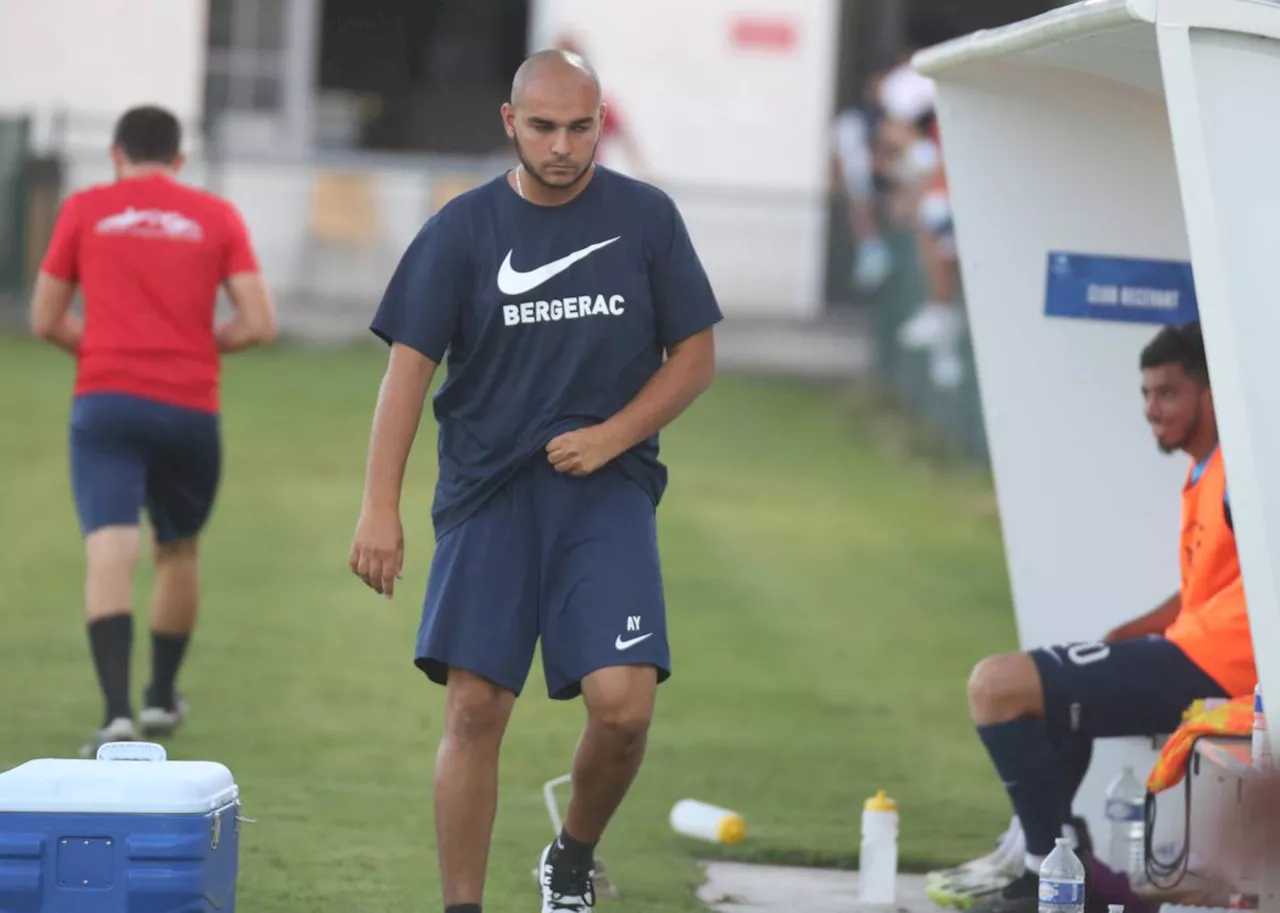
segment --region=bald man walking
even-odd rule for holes
[[[597,78],[580,56],[552,50],[529,57],[517,73],[501,118],[519,159],[517,168],[451,201],[430,219],[402,257],[371,326],[391,349],[373,420],[363,503],[350,557],[351,570],[375,591],[390,598],[401,572],[404,550],[399,504],[405,467],[436,366],[448,357],[447,378],[435,396],[439,473],[432,512],[436,541],[414,661],[430,680],[445,686],[445,723],[435,771],[435,816],[445,913],[480,913],[497,794],[499,748],[516,698],[525,684],[539,639],[547,693],[554,700],[584,699],[588,719],[573,759],[571,796],[562,833],[542,851],[539,863],[543,913],[593,908],[593,851],[639,770],[659,684],[671,675],[655,516],[667,479],[657,435],[710,386],[715,368],[713,329],[722,313],[675,204],[660,190],[593,164],[605,112]]]

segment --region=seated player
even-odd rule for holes
[[[972,909],[986,913],[1036,913],[1039,866],[1059,835],[1075,833],[1086,867],[1098,871],[1080,822],[1071,818],[1072,801],[1088,768],[1094,738],[1167,734],[1179,726],[1184,709],[1199,698],[1249,695],[1258,681],[1202,336],[1198,324],[1163,329],[1140,354],[1145,414],[1162,452],[1184,451],[1193,461],[1182,491],[1181,590],[1152,611],[1117,628],[1095,643],[1076,643],[988,657],[974,668],[968,690],[972,718],[1011,800],[1017,818],[995,853],[958,871],[949,891],[935,881],[930,892],[937,898],[966,907],[984,887],[987,892]]]

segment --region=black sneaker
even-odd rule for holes
[[[1039,878],[1037,874],[1027,871],[1013,880],[1000,891],[983,897],[979,902],[969,908],[968,913],[1037,913],[1039,904]]]
[[[1074,816],[1071,819],[1071,823],[1076,835],[1076,847],[1074,851],[1078,857],[1082,857],[1093,852],[1092,838],[1089,832],[1087,823],[1082,817]]]
[[[542,851],[538,867],[542,898],[542,913],[585,913],[595,907],[594,873],[591,869],[583,870],[574,869],[557,862],[551,857],[554,841]]]

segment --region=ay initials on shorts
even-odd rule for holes
[[[654,632],[651,632],[628,639],[624,639],[622,635],[618,635],[615,641],[615,646],[618,651],[626,650],[651,637]],[[641,631],[641,616],[636,616],[627,616],[626,626],[629,633]]]

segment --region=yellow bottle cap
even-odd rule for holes
[[[886,792],[882,789],[877,792],[876,796],[868,799],[865,803],[864,808],[870,811],[896,811],[898,808],[896,801],[886,796]]]
[[[736,844],[741,842],[746,834],[746,821],[737,814],[724,816],[719,823],[717,831],[719,840],[725,844]]]

